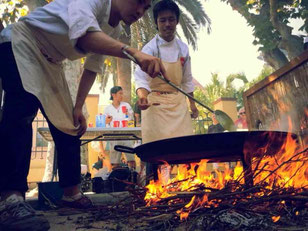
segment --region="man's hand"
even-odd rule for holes
[[[149,75],[149,76],[153,78],[159,75],[160,74],[164,77],[169,81],[169,79],[166,73],[166,71],[160,59],[156,57],[149,55],[137,50],[133,55],[137,61],[141,69]]]
[[[145,88],[138,88],[136,92],[138,97],[138,101],[137,102],[138,106],[141,110],[145,110],[150,106],[148,102],[147,97],[149,93]]]
[[[139,98],[137,102],[138,103],[138,107],[142,110],[145,110],[151,106],[149,104],[147,98]]]
[[[106,117],[106,124],[110,124],[113,118],[112,116],[108,115]]]
[[[82,112],[82,109],[80,108],[74,108],[73,114],[74,124],[75,127],[78,127],[77,131],[78,135],[82,136],[86,131],[87,127],[86,120]],[[78,126],[79,124],[79,128]]]
[[[198,117],[199,116],[199,112],[197,108],[194,103],[192,104],[190,104],[191,112],[192,110],[191,118],[195,118],[194,119]]]

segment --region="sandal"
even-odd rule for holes
[[[62,206],[63,207],[67,207],[79,209],[86,209],[93,208],[94,206],[92,202],[89,198],[82,194],[80,198],[75,200],[68,200],[62,199],[60,202],[60,203]]]

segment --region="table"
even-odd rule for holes
[[[114,128],[104,128],[98,127],[100,128],[94,127],[96,128],[87,128],[87,129],[85,133],[80,139],[82,143],[81,145],[84,145],[90,142],[95,141],[105,141],[128,140],[141,140],[141,129],[140,127],[136,127]],[[41,127],[37,129],[39,133],[45,140],[50,142],[53,141],[50,131],[48,127]],[[54,177],[56,177],[57,173],[57,156],[56,147],[54,150],[54,159],[52,179],[51,181],[53,181]]]
[[[83,143],[81,144],[83,145],[92,141],[101,141],[122,140],[141,140],[141,129],[140,127],[136,127],[114,128],[100,128],[94,127],[96,128],[87,128],[86,132],[85,133],[80,139]],[[50,131],[48,127],[41,127],[37,129],[39,130],[38,131],[43,138],[47,141],[53,141]]]

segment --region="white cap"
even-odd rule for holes
[[[308,43],[308,37],[304,37],[304,43]]]

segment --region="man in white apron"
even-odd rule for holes
[[[91,200],[81,194],[78,186],[80,182],[80,136],[86,131],[86,121],[82,113],[82,107],[86,97],[95,79],[97,73],[101,73],[105,55],[125,57],[122,53],[123,49],[135,57],[138,62],[151,77],[155,77],[159,72],[165,73],[164,67],[158,58],[143,53],[116,40],[120,34],[121,28],[119,21],[123,21],[129,25],[139,19],[150,6],[151,0],[55,0],[50,3],[37,9],[16,23],[2,30],[0,36],[0,75],[6,95],[4,106],[3,118],[0,125],[0,227],[6,230],[46,230],[50,226],[45,218],[36,216],[30,206],[25,203],[23,197],[27,189],[27,177],[30,162],[32,141],[32,122],[39,108],[45,115],[57,149],[60,186],[64,189],[63,204],[68,206],[82,208],[87,208],[92,206]],[[73,105],[61,63],[65,59],[75,60],[86,57],[75,105]]]
[[[163,81],[157,78],[152,79],[137,66],[135,73],[135,78],[138,97],[138,101],[139,107],[143,110],[141,123],[142,133],[142,142],[146,143],[162,139],[189,135],[193,135],[193,130],[191,118],[185,96]],[[169,78],[172,82],[185,91],[193,95],[194,87],[191,71],[191,66],[189,52],[187,45],[180,40],[175,35],[176,31],[176,27],[179,21],[180,12],[178,6],[172,1],[168,0],[164,0],[159,2],[154,6],[153,13],[156,25],[159,33],[148,43],[144,47],[142,51],[148,54],[161,58]],[[199,114],[194,102],[190,100],[190,108],[192,112],[192,117],[196,118]]]
[[[175,137],[193,135],[193,130],[191,118],[196,118],[198,115],[198,111],[193,100],[189,100],[192,113],[190,116],[185,96],[163,81],[157,78],[153,80],[137,66],[135,77],[139,106],[142,111],[141,123],[142,133],[142,142],[146,143],[158,140]],[[179,7],[173,1],[167,0],[159,1],[154,7],[153,12],[155,22],[159,33],[148,43],[144,47],[142,51],[148,54],[161,58],[169,78],[171,82],[180,87],[185,91],[193,96],[194,86],[191,71],[191,65],[188,46],[175,36],[176,31],[176,27],[179,21],[180,14]],[[161,168],[163,182],[167,183],[169,176],[169,172],[170,168]]]

